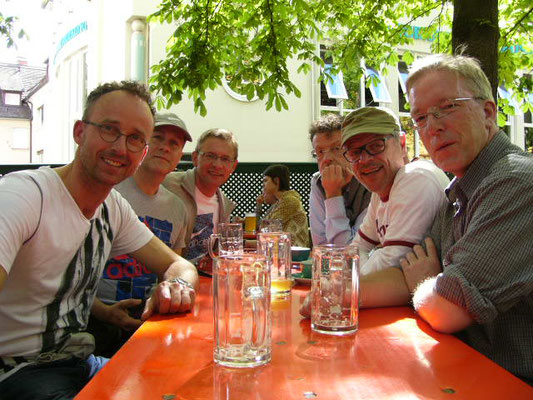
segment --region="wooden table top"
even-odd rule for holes
[[[196,304],[192,313],[184,315],[155,316],[145,323],[82,391],[75,399],[149,400],[236,399],[481,399],[533,399],[533,388],[523,382],[453,336],[435,332],[408,307],[401,307],[361,310],[359,331],[353,335],[342,337],[323,335],[310,330],[310,321],[297,314],[309,286],[295,286],[289,299],[272,301],[272,361],[264,366],[247,369],[235,369],[218,366],[213,361],[213,312],[211,279],[202,277]]]

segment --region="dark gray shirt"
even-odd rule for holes
[[[519,377],[533,383],[533,157],[510,143],[505,133],[499,132],[477,157],[461,179],[454,179],[446,191],[449,202],[442,209],[433,226],[431,235],[438,249],[444,270],[437,278],[436,289],[439,295],[466,310],[476,323],[458,333],[459,337],[474,348]]]

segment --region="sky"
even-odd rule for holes
[[[45,60],[51,47],[54,27],[49,18],[50,12],[41,8],[42,0],[0,0],[0,11],[4,17],[11,16],[15,16],[19,18],[15,26],[13,34],[17,48],[7,48],[7,42],[3,36],[0,40],[0,62],[12,63],[16,63],[19,56],[27,59],[29,65],[41,65]],[[27,39],[18,39],[17,35],[20,28],[24,29],[29,38]]]

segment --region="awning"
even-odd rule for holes
[[[342,71],[339,71],[338,74],[332,74],[328,71],[331,70],[332,66],[331,64],[325,64],[324,70],[331,76],[332,80],[328,80],[325,83],[327,94],[330,99],[348,99],[348,95],[343,81],[343,76]]]
[[[374,76],[380,79],[378,84],[371,83],[370,90],[375,102],[379,102],[390,103],[392,102],[391,97],[384,80],[383,76],[379,72],[372,68],[366,67],[366,74],[367,78]]]

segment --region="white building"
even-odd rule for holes
[[[146,17],[156,11],[157,1],[137,0],[55,0],[50,4],[52,23],[61,24],[56,42],[50,50],[49,63],[49,83],[32,97],[35,112],[40,109],[42,118],[32,128],[32,150],[34,162],[53,163],[66,163],[73,159],[76,146],[72,138],[72,127],[75,120],[81,118],[84,97],[100,83],[111,80],[138,79],[146,81],[149,68],[165,56],[165,44],[172,31],[171,27],[154,23],[146,24]],[[328,91],[317,83],[318,67],[310,74],[297,74],[295,61],[291,77],[302,93],[301,98],[287,96],[289,111],[266,111],[264,101],[248,101],[224,86],[208,94],[205,102],[208,113],[206,118],[194,113],[193,102],[185,95],[183,101],[170,109],[184,119],[194,139],[207,129],[217,127],[231,129],[235,134],[240,145],[239,161],[276,162],[311,162],[311,148],[307,132],[310,123],[326,111],[347,112],[345,102],[328,98]],[[355,106],[369,104],[386,106],[405,117],[402,74],[395,68],[383,77],[382,85],[370,90],[360,89]],[[510,118],[509,132],[512,141],[524,147],[524,117],[519,111],[516,116]],[[429,54],[429,42],[417,38],[411,50],[420,55]],[[331,88],[329,96],[334,97],[339,89]],[[194,144],[187,144],[184,151],[191,152]]]

